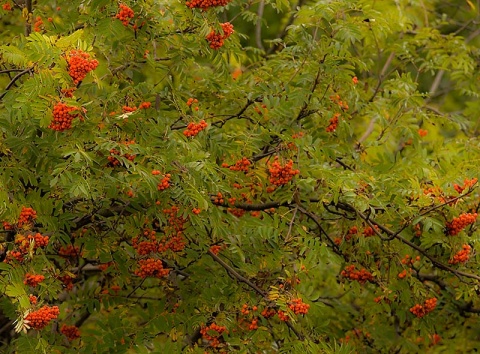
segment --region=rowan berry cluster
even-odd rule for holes
[[[169,233],[170,232],[174,234],[181,233],[185,229],[184,225],[186,221],[183,217],[179,216],[178,215],[181,209],[175,206],[172,206],[169,210],[168,208],[163,210],[164,213],[169,216],[167,222],[168,226],[166,227],[165,228],[165,233]]]
[[[258,318],[253,318],[248,327],[248,329],[252,331],[258,329]]]
[[[87,53],[81,50],[72,50],[67,54],[66,58],[68,65],[69,75],[73,80],[75,85],[77,85],[84,80],[87,74],[97,68],[99,62],[95,59],[91,59],[90,54]]]
[[[250,306],[247,304],[243,304],[242,306],[241,313],[245,316],[251,313],[249,312],[252,311],[256,311],[258,310],[257,306],[253,306],[251,309]]]
[[[116,149],[112,148],[109,152],[110,154],[107,158],[109,162],[107,166],[114,167],[119,166],[121,163],[119,159],[115,156],[120,156],[132,162],[136,159],[136,155],[126,153],[122,155],[120,151]],[[136,143],[135,142],[134,140],[129,140],[131,141],[127,141],[123,142],[123,145],[128,146]]]
[[[194,137],[203,130],[207,128],[208,124],[204,121],[206,120],[202,120],[198,123],[190,122],[187,126],[186,130],[183,131],[183,134],[187,137]]]
[[[169,188],[170,186],[170,182],[171,174],[166,174],[160,182],[159,184],[158,182],[157,189],[160,191],[162,191]]]
[[[23,262],[25,254],[21,252],[14,250],[10,250],[12,251],[8,251],[5,260],[4,258],[4,263],[9,263],[14,259],[21,263],[22,262]]]
[[[378,232],[380,231],[379,227],[376,225],[375,224],[373,229],[371,226],[366,226],[363,231],[362,233],[364,236],[365,237],[369,237],[374,236],[376,235],[375,230]]]
[[[293,299],[288,305],[289,307],[296,315],[301,314],[307,314],[310,307],[310,305],[308,304],[303,303],[302,299],[298,298],[297,299]]]
[[[278,160],[278,156],[274,156],[274,163],[269,164],[269,169],[268,171],[270,176],[269,179],[270,183],[274,186],[271,187],[275,188],[280,186],[285,185],[291,181],[294,176],[301,172],[297,169],[292,169],[293,161],[289,160],[286,164],[282,166]]]
[[[423,317],[427,314],[431,312],[435,309],[437,302],[437,300],[434,296],[433,298],[427,299],[424,303],[423,305],[417,304],[410,308],[410,312],[412,313],[419,318]]]
[[[290,321],[289,320],[289,316],[286,313],[286,312],[279,310],[277,314],[280,320],[286,322]]]
[[[42,275],[41,275],[26,273],[24,279],[24,284],[30,286],[35,287],[40,283],[44,281],[45,277]]]
[[[341,109],[345,111],[349,109],[349,107],[347,103],[343,101],[342,101],[341,97],[337,94],[336,95],[332,95],[329,97],[332,102],[337,104]]]
[[[252,217],[259,218],[261,214],[261,212],[259,211],[251,211],[250,214]]]
[[[63,283],[64,288],[68,291],[72,290],[74,285],[73,282],[74,278],[73,278],[67,274],[67,275],[62,276],[58,276],[58,280]]]
[[[186,244],[182,234],[182,232],[178,232],[175,234],[171,234],[166,241],[167,242],[160,243],[159,248],[159,252],[164,252],[169,249],[173,252],[179,252],[183,250],[185,248]]]
[[[63,131],[71,129],[72,125],[73,119],[79,116],[79,113],[72,113],[78,111],[78,107],[70,106],[62,102],[58,102],[53,108],[53,119],[48,128],[57,131]]]
[[[432,187],[428,187],[423,190],[424,195],[426,195],[436,199],[441,203],[445,203],[447,200],[447,199],[443,191],[440,187],[434,186]]]
[[[206,10],[212,7],[226,6],[231,0],[190,0],[186,2],[186,6],[192,9],[193,8],[198,8],[204,10]]]
[[[134,191],[130,189],[130,190],[127,191],[126,194],[128,197],[133,198],[135,194],[134,195]]]
[[[29,300],[30,304],[34,305],[37,304],[38,299],[37,298],[37,297],[31,294],[29,296]]]
[[[433,187],[427,187],[423,189],[423,194],[425,195],[429,195],[433,197],[435,197],[438,195],[443,195],[443,192],[441,188],[436,186],[431,186]]]
[[[209,43],[210,48],[217,50],[223,46],[224,44],[224,40],[225,40],[234,32],[233,27],[233,25],[228,22],[224,23],[221,23],[220,25],[222,29],[223,34],[221,33],[216,32],[213,30],[207,35],[206,39]]]
[[[74,258],[79,256],[80,255],[80,251],[79,246],[74,246],[70,244],[66,246],[61,246],[58,252],[59,255],[63,257],[70,258]]]
[[[137,109],[137,107],[135,106],[132,107],[124,105],[123,107],[122,105],[122,112],[124,113],[128,113],[135,112]]]
[[[465,244],[462,246],[462,250],[458,251],[449,262],[451,264],[465,263],[466,262],[469,260],[471,252],[471,246],[467,245],[469,244]]]
[[[156,239],[156,232],[153,230],[145,230],[142,237],[148,239],[146,240],[138,242],[141,236],[137,236],[132,239],[132,245],[139,255],[145,255],[158,252],[159,243]]]
[[[237,202],[237,198],[236,197],[232,197],[228,199],[228,203],[233,207],[228,207],[227,210],[228,212],[237,217],[241,217],[246,213],[246,209],[238,208],[234,207],[236,202]],[[247,193],[241,193],[241,199],[242,203],[247,204],[252,204],[252,201]],[[261,214],[260,211],[253,211],[249,213],[254,217],[257,217]]]
[[[156,233],[154,230],[145,230],[142,235],[137,236],[132,239],[132,245],[139,255],[145,255],[153,253],[159,253],[167,251],[169,249],[174,252],[177,252],[183,250],[185,246],[185,243],[182,236],[181,231],[176,231],[171,235],[160,240],[157,240]],[[166,226],[165,231],[167,232],[170,226]],[[145,240],[140,241],[141,237]]]
[[[34,25],[34,32],[41,32],[43,25],[44,24],[42,18],[39,16],[37,16]]]
[[[276,314],[276,310],[275,309],[266,307],[262,310],[261,314],[264,318],[268,318],[267,319],[272,317]]]
[[[34,251],[38,248],[47,246],[49,241],[49,236],[42,236],[39,232],[34,235],[29,235],[26,237],[21,234],[17,234],[15,240],[15,246],[18,247],[17,250],[10,251],[7,258],[9,260],[13,258],[17,259],[19,262],[23,261],[24,256],[28,253],[33,242],[33,249]]]
[[[167,268],[163,268],[163,264],[161,260],[157,259],[149,258],[147,259],[141,260],[137,263],[139,263],[139,268],[135,272],[136,275],[142,278],[150,277],[163,278],[168,275],[170,270]]]
[[[210,252],[211,252],[216,255],[223,249],[221,248],[225,248],[221,245],[213,245],[209,248]]]
[[[3,10],[7,11],[11,11],[12,9],[11,5],[10,3],[6,3],[2,5]]]
[[[231,207],[227,208],[227,211],[233,215],[239,218],[245,215],[246,211],[244,209],[236,208],[229,208]]]
[[[37,218],[37,214],[35,210],[31,208],[27,207],[22,207],[19,217],[17,225],[18,228],[21,228],[27,225],[32,226],[33,226],[33,221]]]
[[[160,240],[156,240],[154,231],[150,231],[150,236],[145,236],[150,240],[142,246],[145,249],[153,249],[155,245],[157,248],[157,252],[165,252],[170,249],[173,252],[180,252],[185,248],[186,244],[183,235],[186,219],[178,215],[180,209],[173,205],[171,208],[162,210],[168,216],[167,225],[163,226],[156,222],[155,224],[158,228],[162,227],[165,237]],[[137,238],[134,239],[134,244],[140,245]]]
[[[8,231],[9,230],[13,230],[14,228],[14,226],[8,222],[7,221],[3,221],[2,223],[4,230]]]
[[[350,266],[346,266],[344,270],[342,270],[341,275],[346,278],[351,280],[355,280],[362,284],[363,284],[368,281],[373,281],[373,276],[370,272],[365,269],[357,270],[356,269],[355,265],[348,265]]]
[[[122,288],[118,285],[113,285],[109,288],[116,293],[118,293],[121,289]]]
[[[354,235],[358,234],[358,227],[354,225],[347,231],[347,235],[345,236],[345,240],[348,241],[350,241],[353,235]]]
[[[304,132],[300,131],[301,132],[295,133],[292,135],[292,139],[294,139],[294,140],[302,138],[305,135]],[[297,145],[293,142],[289,142],[288,141],[287,146],[290,150],[296,151],[298,150]]]
[[[254,106],[254,109],[256,113],[260,115],[264,115],[268,113],[268,110],[266,105],[265,104],[261,104],[258,108],[258,106]]]
[[[78,327],[74,326],[69,326],[63,323],[60,329],[60,332],[66,336],[69,341],[72,341],[80,337],[80,331]]]
[[[463,186],[457,185],[459,184],[454,184],[454,188],[459,194],[463,192],[466,188],[469,188],[476,184],[478,180],[478,178],[472,178],[471,180],[467,179],[464,180]]]
[[[199,102],[198,99],[190,98],[189,98],[186,103],[189,107],[193,105],[193,104],[197,104]],[[196,108],[197,111],[198,109],[198,107],[194,107]]]
[[[236,161],[234,165],[228,165],[227,163],[223,163],[221,167],[228,168],[232,171],[242,171],[246,174],[249,170],[249,165],[250,167],[251,163],[246,157],[242,157],[242,159],[237,161]]]
[[[435,333],[431,335],[429,335],[430,342],[431,340],[431,345],[433,346],[437,344],[441,341],[441,336]]]
[[[241,309],[240,311],[243,316],[239,318],[239,324],[243,326],[242,327],[251,331],[258,329],[258,317],[257,317],[250,312],[254,312],[258,311],[258,307],[254,306],[250,307],[248,304],[244,304]],[[253,315],[253,317],[250,316]]]
[[[428,134],[428,130],[422,129],[418,129],[418,133],[420,137],[424,137]]]
[[[405,269],[397,275],[399,279],[404,279],[408,274],[407,270]],[[411,267],[410,270],[411,272]]]
[[[212,199],[213,204],[218,205],[223,205],[225,201],[224,200],[223,196],[221,192],[218,192]]]
[[[333,117],[329,120],[329,124],[326,129],[326,132],[334,132],[337,128],[339,119],[338,119],[340,115],[339,113],[335,113]]]
[[[447,234],[452,236],[458,234],[465,228],[469,225],[475,223],[476,220],[478,215],[477,213],[464,213],[460,215],[458,216],[460,217],[454,218],[450,223],[449,221],[446,225]]]
[[[60,312],[58,306],[54,306],[50,307],[46,305],[36,311],[30,312],[25,318],[25,323],[30,327],[36,329],[41,329],[48,325],[50,321],[57,318]]]
[[[413,226],[414,235],[417,237],[419,237],[423,234],[422,233],[421,227],[419,223],[418,223]]]
[[[151,102],[141,102],[138,108],[139,109],[147,109],[151,107]]]
[[[193,208],[192,211],[193,214],[198,215],[200,214],[201,210],[200,208]]]
[[[120,4],[119,7],[120,8],[118,13],[117,13],[115,17],[120,20],[123,24],[124,26],[128,26],[130,21],[134,16],[135,15],[133,10],[131,8],[124,4]]]
[[[218,347],[220,343],[220,338],[222,334],[226,331],[226,327],[225,326],[221,326],[214,323],[213,323],[208,326],[206,326],[202,325],[200,331],[201,334],[204,339],[208,341],[210,346],[214,348]]]
[[[76,87],[72,87],[74,88],[61,89],[61,92],[64,97],[68,98],[72,98],[74,94],[75,90],[76,92]]]
[[[401,261],[402,264],[407,265],[413,265],[415,262],[420,261],[421,257],[419,256],[417,256],[414,258],[407,254]]]
[[[114,262],[106,262],[108,263],[103,263],[98,265],[98,269],[102,271],[103,271],[107,270],[110,266],[114,264]]]
[[[411,266],[416,262],[420,261],[420,256],[417,256],[414,258],[407,254],[401,261],[401,264],[408,266],[408,271],[405,269],[397,275],[399,279],[403,279],[412,272],[412,270]]]

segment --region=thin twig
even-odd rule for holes
[[[1,70],[0,73],[1,74],[15,72],[21,72],[25,70],[23,69],[9,69],[5,70]]]
[[[0,95],[0,101],[6,95],[8,91],[15,83],[19,78],[27,73],[31,72],[34,68],[34,65],[20,72],[14,77],[13,78],[7,86],[4,93]]]
[[[392,52],[387,59],[379,75],[377,85],[372,96],[371,97],[368,102],[373,102],[380,89],[381,85],[383,82],[386,76],[386,72],[388,71],[389,65],[390,67],[392,61],[395,56],[395,52]]]
[[[231,277],[239,281],[240,282],[244,283],[256,291],[259,295],[268,300],[268,294],[261,289],[256,285],[246,278],[239,274],[236,270],[231,267],[210,250],[208,250],[207,253],[228,272]]]
[[[288,231],[284,241],[285,244],[289,242],[290,242],[291,238],[290,238],[292,231],[293,227],[297,212],[298,212],[298,206],[296,206],[294,210],[294,212],[291,221],[290,220]]]

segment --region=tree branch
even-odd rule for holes
[[[6,95],[8,91],[15,83],[18,79],[27,73],[31,72],[34,68],[34,65],[31,66],[31,67],[19,72],[10,82],[6,87],[5,90],[5,92],[0,95],[0,100],[2,100],[5,95]]]
[[[399,232],[395,232],[389,229],[383,225],[371,219],[367,216],[362,213],[352,206],[348,204],[344,203],[337,203],[338,207],[344,210],[353,211],[362,219],[370,225],[376,234],[380,237],[382,237],[379,232],[375,229],[375,225],[388,235],[390,238],[388,239],[396,239],[407,245],[411,248],[414,249],[430,260],[434,266],[438,268],[452,273],[458,276],[475,279],[480,281],[480,276],[473,274],[454,269],[439,261],[432,256],[426,251],[424,249],[399,235],[400,231]]]
[[[247,285],[254,290],[258,294],[264,298],[265,300],[270,301],[268,298],[268,293],[265,292],[249,280],[241,275],[234,269],[227,264],[210,250],[208,250],[208,254],[218,263],[223,267],[232,278]],[[294,328],[290,321],[287,321],[286,324],[292,332],[296,335],[298,339],[302,341],[305,339],[303,335]]]
[[[256,291],[259,295],[268,300],[268,294],[261,289],[256,285],[246,278],[239,274],[236,270],[231,267],[210,250],[206,252],[218,263],[225,269],[232,278],[247,285]]]

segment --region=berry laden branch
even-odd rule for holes
[[[381,237],[379,233],[374,226],[377,226],[380,230],[384,232],[388,235],[390,239],[396,239],[407,245],[411,248],[414,249],[426,257],[431,261],[433,265],[440,269],[450,272],[458,276],[475,279],[480,281],[480,276],[473,274],[454,269],[439,261],[430,255],[427,251],[399,235],[399,232],[395,232],[380,224],[359,211],[354,207],[346,203],[341,202],[336,204],[337,207],[346,211],[354,212],[362,219],[371,226],[374,231],[377,235]]]
[[[247,285],[257,292],[261,296],[268,301],[268,294],[261,289],[256,285],[246,278],[239,274],[236,270],[231,267],[210,250],[206,251],[213,259],[216,262],[222,266],[232,278]],[[301,341],[305,340],[304,335],[297,331],[289,321],[285,321],[286,324],[289,328],[297,337]]]

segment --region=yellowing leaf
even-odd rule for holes
[[[475,5],[469,0],[466,0],[467,3],[474,12],[476,8],[475,9]]]

